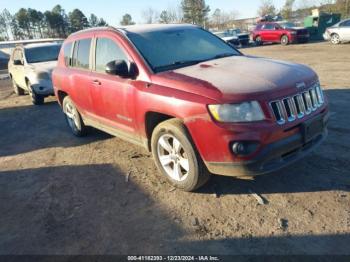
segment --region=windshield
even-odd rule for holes
[[[138,33],[128,32],[127,35],[155,72],[159,72],[176,69],[205,61],[233,55],[240,55],[240,53],[235,49],[210,33],[200,28],[177,28],[175,29],[171,29]]]
[[[214,35],[215,35],[222,38],[223,37],[227,37],[232,35],[226,32],[221,32],[219,33],[214,33]]]
[[[285,22],[283,23],[279,23],[281,27],[286,29],[287,28],[292,28],[297,26],[293,23],[291,22]]]
[[[241,30],[239,29],[233,29],[229,30],[229,33],[232,35],[236,35],[241,33]]]
[[[51,46],[46,46],[36,47],[25,49],[25,54],[27,62],[28,63],[34,63],[50,61],[54,61],[58,59],[59,52],[61,47],[61,45],[55,45]]]

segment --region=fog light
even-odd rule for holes
[[[239,142],[233,142],[232,145],[232,152],[237,155],[240,156],[246,156],[251,154],[255,152],[258,148],[259,144],[258,142],[246,141],[241,141]]]

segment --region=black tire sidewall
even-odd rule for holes
[[[12,77],[12,81],[13,89],[15,93],[15,94],[19,96],[24,94],[24,90],[19,87],[16,83],[14,79]]]
[[[260,46],[261,44],[262,46],[262,40],[260,36],[259,36],[257,37],[256,37],[255,41],[256,45]]]
[[[31,95],[32,103],[35,105],[42,105],[44,102],[44,97],[35,93],[36,92],[32,89],[31,84],[30,80],[29,82],[28,80],[27,85],[28,90],[30,97]]]
[[[153,133],[151,142],[152,150],[153,157],[158,168],[161,172],[172,185],[185,191],[192,191],[198,188],[199,184],[199,178],[201,170],[199,160],[195,150],[190,140],[185,128],[178,122],[172,122],[177,124],[173,125],[171,121],[166,121],[165,123],[161,123],[160,125],[156,127]],[[179,140],[186,153],[187,157],[189,161],[189,173],[187,178],[183,181],[177,181],[173,179],[167,174],[159,160],[158,155],[158,141],[160,137],[165,134],[169,134],[173,136]]]

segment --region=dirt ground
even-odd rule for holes
[[[8,81],[0,80],[0,254],[224,254],[350,254],[350,102],[350,45],[333,46],[327,43],[286,46],[274,45],[240,50],[245,54],[289,60],[309,65],[317,71],[330,102],[331,117],[328,140],[305,159],[288,168],[273,174],[259,177],[252,181],[239,180],[227,177],[213,176],[209,183],[196,193],[187,193],[172,189],[157,171],[151,156],[143,149],[96,130],[91,131],[89,137],[77,138],[70,133],[59,107],[52,97],[44,106],[32,106],[27,95],[18,97],[14,95]],[[260,206],[250,192],[256,192],[265,199],[265,204]]]

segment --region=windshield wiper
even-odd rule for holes
[[[210,59],[210,60],[222,58],[233,56],[237,55],[233,53],[223,53],[221,54],[215,55],[214,57]]]
[[[154,67],[154,70],[157,72],[169,70],[175,68],[185,66],[189,66],[212,60],[222,58],[231,56],[235,56],[237,54],[231,53],[224,53],[216,55],[213,57],[204,59],[192,60],[183,60],[172,62],[171,64],[160,66]]]
[[[170,69],[174,67],[183,66],[188,66],[197,64],[207,60],[208,59],[203,59],[205,60],[187,60],[175,61],[170,64],[166,65],[158,66],[153,69],[156,71],[160,71]]]

